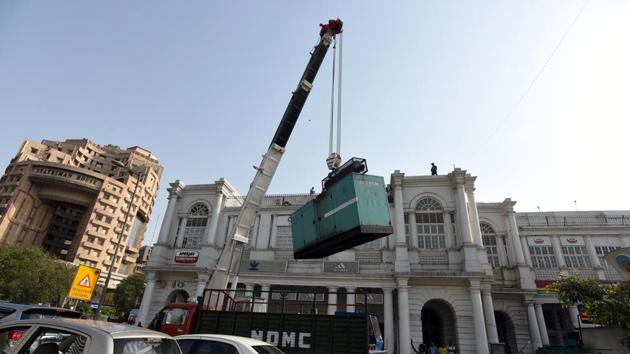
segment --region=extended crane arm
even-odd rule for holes
[[[257,171],[242,206],[233,229],[231,230],[207,287],[214,289],[226,288],[228,283],[229,275],[238,260],[243,245],[248,243],[250,230],[254,223],[256,215],[277,168],[291,134],[303,107],[313,86],[313,82],[321,65],[329,47],[337,34],[341,32],[343,24],[340,19],[330,20],[327,24],[321,25],[320,40],[311,53],[311,57],[295,91],[294,91],[266,154],[264,155],[259,167],[255,167]]]

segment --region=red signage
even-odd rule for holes
[[[180,251],[176,251],[174,257],[174,262],[177,263],[191,264],[197,262],[199,255],[199,251],[181,250]]]
[[[546,241],[543,239],[535,239],[534,242],[536,244],[542,244]]]
[[[578,240],[574,238],[569,238],[565,241],[567,241],[567,243],[574,244],[578,242]]]

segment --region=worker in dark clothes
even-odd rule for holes
[[[432,166],[431,169],[431,175],[435,176],[436,174],[437,176],[437,167],[432,161],[431,166]]]

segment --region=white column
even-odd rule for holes
[[[506,250],[505,243],[505,235],[498,235],[496,236],[497,246],[497,250],[499,262],[500,266],[504,267],[509,266],[507,248]]]
[[[206,287],[209,278],[209,274],[199,273],[197,273],[197,282],[196,297],[198,297],[203,296],[203,292]]]
[[[487,339],[489,343],[499,343],[499,340],[497,330],[491,293],[490,289],[482,289],[482,298],[484,314],[486,328],[487,334]]]
[[[395,272],[405,273],[410,271],[410,268],[408,256],[408,246],[406,243],[406,238],[404,226],[403,197],[402,185],[404,176],[405,175],[397,170],[392,175],[392,188],[394,188],[394,206],[395,208],[394,213],[395,219],[394,231],[396,236],[395,259],[394,268]]]
[[[402,176],[400,176],[400,183],[394,186],[394,194],[395,222],[394,231],[396,235],[396,245],[405,244],[404,216],[403,205],[402,180]]]
[[[392,294],[393,290],[390,288],[383,288],[384,298],[384,321],[385,331],[384,335],[385,343],[385,348],[389,353],[393,353],[395,345],[394,330],[393,298]]]
[[[408,278],[397,278],[398,300],[398,310],[399,324],[398,328],[399,332],[399,348],[398,353],[411,353],[410,340],[410,326],[409,313],[408,282]]]
[[[328,287],[328,292],[329,290],[328,297],[328,301],[327,314],[330,315],[334,315],[337,310],[337,294],[338,288],[336,287]]]
[[[356,288],[352,287],[346,287],[346,312],[355,312],[356,296]]]
[[[523,238],[520,238],[521,242],[521,244],[524,254],[525,260],[527,265],[531,267],[533,266],[531,259],[531,255],[529,251],[529,245],[527,244],[527,240],[525,237],[521,237]]]
[[[511,242],[516,260],[517,265],[524,265],[526,264],[522,248],[518,231],[518,227],[515,218],[515,213],[511,208],[507,213],[507,219],[509,227],[509,232],[508,232]]]
[[[489,354],[488,343],[488,338],[486,333],[486,329],[484,316],[483,312],[482,301],[480,292],[479,285],[475,285],[471,284],[470,292],[472,305],[475,336],[476,346],[476,353],[481,354]]]
[[[140,307],[138,317],[138,322],[141,322],[144,327],[148,326],[147,318],[148,320],[148,314],[153,296],[156,281],[154,272],[147,272],[146,277],[147,283],[144,291]]]
[[[592,242],[591,235],[587,235],[584,237],[585,241],[585,246],[590,258],[593,268],[601,268],[601,263],[599,257],[598,257],[594,246]]]
[[[188,217],[183,217],[181,223],[179,232],[176,244],[175,246],[177,250],[183,247],[183,242],[186,226]]]
[[[396,239],[397,236],[394,229],[394,233],[386,237],[387,241],[387,245],[389,250],[393,250],[395,249]],[[395,226],[395,219],[396,221],[395,213],[395,209],[390,208],[389,210],[390,214],[390,218],[394,223],[394,228]]]
[[[528,317],[528,322],[531,339],[534,350],[542,346],[542,344],[540,332],[533,303],[529,301],[527,305]]]
[[[459,221],[460,227],[458,231],[461,235],[461,239],[463,243],[474,244],[474,241],[471,229],[469,212],[468,211],[466,198],[465,187],[463,184],[458,184],[456,188],[457,188],[457,213]]]
[[[571,322],[576,330],[577,329],[580,327],[579,312],[578,308],[574,305],[569,308],[569,313],[571,321]]]
[[[415,210],[414,212],[413,210],[409,212],[409,219],[408,217],[409,222],[410,234],[411,246],[415,249],[419,248],[418,247],[417,227],[416,226],[416,217]]]
[[[630,237],[627,235],[621,237],[621,241],[623,248],[630,247]]]
[[[169,193],[167,208],[161,226],[158,238],[158,243],[165,245],[169,243],[169,233],[175,212],[175,207],[177,202],[178,196],[177,192],[171,191],[170,195]]]
[[[557,263],[559,268],[566,268],[566,263],[565,263],[561,248],[559,237],[555,235],[553,235],[552,237],[551,235],[551,240],[553,248]]]
[[[275,248],[276,246],[276,228],[278,217],[277,215],[272,215],[271,229],[270,238],[270,248]]]
[[[206,229],[204,237],[204,243],[210,245],[214,245],[216,241],[216,237],[218,229],[218,224],[220,216],[221,208],[223,199],[223,195],[220,191],[216,197],[215,202],[213,206],[211,219],[210,224]]]
[[[453,233],[451,220],[451,216],[450,212],[444,210],[443,214],[443,218],[445,234],[445,245],[447,249],[453,248],[457,243],[454,237]]]
[[[467,193],[469,210],[471,222],[471,226],[473,238],[474,242],[479,245],[483,245],[481,234],[479,218],[476,203],[474,197],[474,191],[468,191]]]
[[[543,312],[542,308],[542,304],[538,303],[535,303],[534,306],[535,308],[538,325],[541,337],[542,344],[545,345],[550,345],[550,343],[547,330]]]

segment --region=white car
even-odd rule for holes
[[[55,319],[41,319],[23,320],[0,324],[0,354],[11,354],[15,353],[26,354],[145,354],[182,354],[174,338],[162,333],[137,327],[115,323],[100,321],[59,318]]]
[[[218,354],[285,354],[281,350],[270,344],[262,341],[250,338],[230,335],[206,334],[196,334],[194,335],[183,335],[175,337],[182,351],[182,354],[195,354],[199,353]]]

